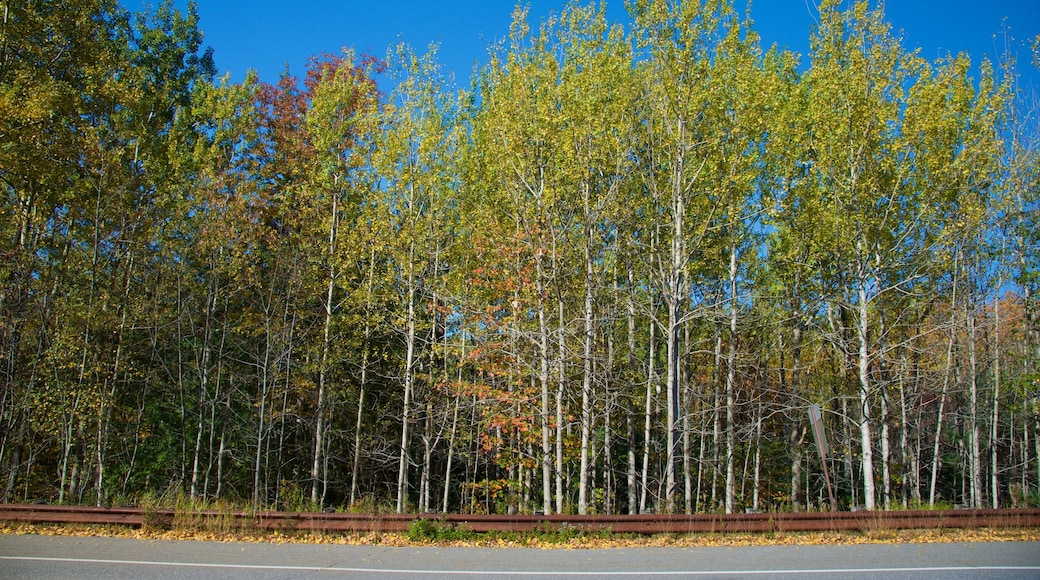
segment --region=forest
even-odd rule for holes
[[[489,48],[489,60],[461,89],[443,72],[435,50],[393,45],[384,56],[345,51],[315,56],[300,76],[219,78],[193,3],[181,12],[168,0],[146,13],[129,13],[115,0],[5,1],[0,52],[0,501],[109,506],[181,501],[258,509],[577,514],[827,510],[831,508],[808,408],[819,404],[829,452],[826,460],[839,510],[1040,506],[1040,105],[1033,86],[1019,86],[1019,70],[1040,66],[1040,37],[1027,49],[1031,62],[974,60],[967,53],[931,60],[906,47],[873,3],[822,0],[808,55],[761,45],[752,19],[727,0],[630,0],[625,23],[609,22],[603,4],[573,1],[540,23],[516,7],[508,36]]]

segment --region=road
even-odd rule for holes
[[[409,580],[420,578],[488,578],[497,580],[528,578],[616,579],[621,578],[753,578],[757,579],[826,578],[922,579],[953,578],[1040,579],[1040,543],[1020,542],[953,544],[903,544],[881,545],[597,549],[593,550],[551,550],[512,548],[437,548],[251,543],[233,543],[54,536],[0,535],[0,578],[90,579],[157,578],[164,580],[233,579],[385,578]]]

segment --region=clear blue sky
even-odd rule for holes
[[[242,80],[247,69],[256,69],[264,80],[275,82],[288,64],[292,73],[302,76],[308,56],[325,52],[338,53],[343,46],[383,56],[389,46],[403,40],[422,53],[430,42],[440,43],[440,61],[455,74],[457,84],[468,85],[474,63],[486,63],[487,45],[508,35],[513,0],[197,0],[205,44],[214,48],[218,71],[231,73],[233,80]],[[929,61],[949,53],[968,51],[976,63],[984,56],[994,59],[1003,46],[1002,31],[1005,21],[1016,43],[1026,84],[1040,84],[1040,73],[1031,63],[1023,42],[1040,34],[1040,0],[888,0],[885,12],[895,31],[903,30],[905,46],[919,49]],[[756,0],[752,5],[752,17],[766,47],[774,43],[805,55],[808,51],[808,40],[815,13],[814,0]],[[533,24],[563,7],[566,0],[529,0]],[[607,0],[608,16],[613,22],[625,19],[624,0]],[[146,0],[122,0],[132,11],[153,3]],[[741,11],[747,0],[735,0]],[[177,0],[182,8],[188,0]]]

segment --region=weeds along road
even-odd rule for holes
[[[66,536],[0,535],[0,579],[43,578],[160,578],[167,580],[210,578],[288,579],[293,578],[494,578],[748,578],[972,578],[1040,579],[1040,542],[953,543],[949,544],[870,544],[858,545],[546,550],[526,548],[463,548],[403,547],[150,540]]]

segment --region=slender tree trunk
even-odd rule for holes
[[[207,452],[207,463],[204,476],[201,495],[204,501],[209,495],[211,474],[216,457],[214,450],[218,422],[217,419],[217,411],[222,395],[220,388],[222,380],[222,366],[220,360],[222,356],[223,347],[220,354],[218,354],[217,369],[216,376],[214,380],[214,393],[212,401],[209,407],[209,421],[210,427],[208,431]],[[223,336],[221,340],[223,346]]]
[[[224,458],[226,451],[226,438],[227,426],[226,422],[222,422],[220,438],[217,455],[217,480],[215,493],[214,497],[219,500],[222,496],[224,476]],[[230,416],[230,412],[226,412],[225,417]],[[229,408],[229,401],[227,405]]]
[[[672,180],[672,223],[671,242],[665,298],[668,319],[665,338],[666,344],[666,407],[667,443],[665,489],[665,500],[667,512],[672,513],[676,510],[675,500],[677,463],[679,451],[679,362],[679,344],[682,321],[681,309],[686,297],[687,282],[685,278],[686,250],[684,221],[686,209],[685,199],[684,152],[680,151]],[[685,142],[685,127],[680,119],[678,130],[680,144]]]
[[[735,506],[736,487],[734,462],[736,441],[735,412],[736,403],[735,390],[736,341],[737,323],[736,283],[737,263],[737,248],[735,242],[731,248],[729,275],[730,312],[727,363],[726,392],[726,472],[725,495],[725,513],[732,514]]]
[[[444,482],[442,508],[442,512],[449,512],[450,502],[451,480],[458,423],[461,398],[456,392],[451,428],[448,445],[448,452],[446,461]],[[465,354],[465,338],[463,337],[461,341],[463,345],[460,360],[464,360]],[[460,365],[458,382],[461,383],[461,365]]]
[[[615,473],[614,472],[613,423],[612,419],[616,402],[616,396],[613,384],[614,377],[613,373],[614,365],[614,337],[613,330],[608,330],[607,335],[607,359],[604,374],[607,386],[605,394],[603,435],[603,476],[604,500],[603,514],[614,514]],[[615,282],[614,292],[617,297],[617,287]]]
[[[684,513],[692,513],[693,507],[693,486],[691,468],[691,427],[690,422],[691,374],[687,364],[680,364],[682,400],[681,404],[682,426],[682,457],[684,509]],[[684,325],[684,337],[683,341],[685,352],[691,352],[691,332],[690,325]]]
[[[916,418],[916,427],[913,438],[914,444],[911,448],[911,460],[912,464],[911,473],[913,477],[911,489],[911,498],[917,506],[922,504],[921,475],[921,459],[923,455],[923,441],[921,425],[923,424],[923,406],[918,404]],[[920,392],[921,372],[921,364],[915,364],[914,389],[915,397],[918,401],[920,399],[915,394]],[[908,422],[903,426],[909,426]],[[910,438],[909,432],[906,437]]]
[[[127,322],[133,275],[135,263],[133,250],[128,248],[127,253],[122,298],[121,302],[118,306],[120,313],[120,320],[116,335],[116,350],[110,376],[110,384],[102,404],[101,415],[99,423],[99,440],[97,444],[97,457],[98,465],[96,485],[96,506],[101,507],[105,500],[104,478],[111,426],[111,419],[115,397],[122,371],[123,348]]]
[[[955,259],[953,268],[955,273],[951,295],[950,310],[950,325],[947,346],[943,380],[937,414],[935,428],[929,491],[929,507],[934,508],[936,496],[936,489],[938,474],[941,464],[941,434],[953,365],[953,349],[956,332],[956,323],[955,318],[957,295],[957,260]]]
[[[859,344],[859,363],[858,367],[860,388],[860,438],[864,500],[864,507],[868,510],[875,510],[875,490],[871,425],[870,398],[871,393],[869,339],[869,309],[868,311],[866,261],[863,235],[861,232],[858,241],[858,301],[859,313],[857,325]]]
[[[397,513],[402,513],[406,510],[408,501],[409,427],[411,411],[413,380],[413,365],[415,354],[416,326],[414,301],[415,297],[415,282],[413,278],[413,273],[409,271],[407,315],[406,356],[404,375],[404,383],[401,437],[399,451],[399,463],[397,487],[397,502],[396,507]],[[414,247],[410,248],[408,268],[414,268]]]
[[[752,507],[755,512],[759,511],[760,499],[761,452],[761,443],[763,431],[763,416],[764,408],[763,398],[760,392],[758,405],[756,406],[755,429],[755,443],[753,481],[754,481]]]
[[[1023,496],[1029,492],[1029,476],[1030,454],[1029,444],[1030,438],[1029,431],[1028,410],[1024,410],[1021,423],[1022,425],[1022,439],[1020,447],[1020,462],[1022,466],[1020,478],[1020,488]],[[1010,432],[1014,433],[1017,430],[1013,424]],[[1012,505],[1013,508],[1021,507],[1018,505]],[[1014,422],[1014,415],[1011,420]]]
[[[1040,413],[1035,413],[1034,416],[1033,434],[1034,450],[1034,455],[1036,466],[1036,474],[1037,492],[1040,493]]]
[[[678,367],[679,361],[680,303],[677,289],[673,289],[672,294],[667,301],[668,319],[666,337],[666,427],[667,443],[665,489],[665,501],[666,509],[670,514],[675,512],[676,470],[679,453],[679,392]],[[676,258],[676,262],[680,262],[681,258]]]
[[[626,421],[628,445],[628,468],[627,472],[628,512],[631,516],[639,513],[637,482],[636,443],[633,410],[626,404]],[[634,294],[634,268],[628,266],[628,289],[626,297],[628,330],[627,338],[628,346],[628,378],[634,383],[638,374],[635,350],[636,338],[635,333],[636,327]]]
[[[354,449],[351,472],[350,505],[354,505],[357,499],[357,485],[360,461],[362,437],[363,415],[368,379],[369,355],[371,348],[371,338],[372,294],[374,281],[375,259],[375,250],[374,245],[370,250],[368,276],[366,280],[365,317],[361,357],[361,362],[359,382],[359,394],[355,427]]]
[[[636,459],[636,443],[634,419],[633,412],[629,409],[625,409],[626,419],[627,461],[626,475],[627,493],[627,511],[628,515],[634,515],[638,513],[637,476]]]
[[[707,423],[708,412],[702,402],[699,415],[698,430],[698,438],[699,440],[697,462],[696,487],[694,505],[695,512],[701,512],[702,485],[704,480],[703,473],[706,461]]]
[[[803,449],[803,445],[806,434],[805,424],[803,417],[801,356],[802,340],[802,319],[799,310],[792,331],[790,384],[786,390],[789,394],[787,398],[788,414],[788,429],[787,440],[789,449],[791,466],[791,495],[792,509],[797,512],[802,510]],[[795,294],[797,297],[801,284],[796,279],[795,288]],[[781,370],[782,383],[787,373],[786,368]]]
[[[427,394],[425,425],[423,436],[423,464],[420,480],[420,511],[425,512],[430,511],[433,497],[431,477],[433,468],[432,463],[433,451],[442,431],[438,430],[435,440],[433,424],[434,418],[434,408],[431,394]],[[439,298],[435,291],[431,291],[430,301],[432,314],[428,343],[431,347],[429,351],[429,365],[431,376],[437,367],[436,354],[438,339]],[[440,260],[441,248],[436,244],[433,255],[432,272],[438,272],[440,268]],[[432,238],[436,237],[433,227],[434,221],[430,220]],[[447,349],[445,344],[443,357],[447,358]]]
[[[717,498],[719,467],[719,457],[721,448],[722,432],[722,418],[720,411],[722,404],[722,339],[721,328],[716,323],[715,329],[714,362],[712,417],[713,427],[712,435],[711,494],[711,510],[716,509],[718,505]]]
[[[912,457],[913,455],[909,447],[909,427],[905,389],[905,374],[906,366],[905,356],[901,368],[904,370],[899,373],[898,384],[899,398],[900,426],[899,430],[900,436],[900,457],[905,470],[901,492],[902,507],[906,510],[909,506],[910,489],[917,485],[916,464]]]
[[[654,318],[653,305],[651,305],[651,311],[648,342],[648,367],[646,385],[644,415],[644,429],[640,500],[640,513],[646,513],[649,487],[649,465],[652,442],[652,421],[654,410],[655,365],[657,348],[655,331],[657,326]]]
[[[685,377],[682,382],[683,386],[682,391],[682,403],[680,408],[683,410],[682,415],[682,465],[683,489],[684,513],[692,513],[693,509],[693,481],[691,461],[691,431],[689,407],[690,391],[689,385]]]
[[[976,328],[975,313],[969,310],[966,303],[965,308],[968,334],[967,339],[968,344],[969,416],[969,491],[970,505],[977,509],[982,507],[982,486],[980,433],[979,418],[978,369],[976,349]]]
[[[90,281],[82,333],[82,347],[76,382],[77,393],[83,392],[87,387],[88,366],[101,363],[90,353],[93,349],[93,328],[96,296],[99,283],[101,228],[102,215],[101,211],[103,195],[102,180],[98,178],[95,185],[96,197],[93,219],[93,235],[90,270]],[[84,430],[83,419],[79,418],[77,422],[77,444],[69,495],[75,495],[81,484],[79,480],[81,464],[85,463],[86,453],[83,430]],[[88,476],[84,472],[83,479]],[[84,464],[82,469],[87,470]]]
[[[591,246],[592,227],[586,226],[585,260],[584,337],[581,427],[581,437],[579,483],[578,512],[580,516],[588,513],[589,462],[589,451],[591,432],[592,410],[592,376],[593,372],[592,355],[594,338],[593,311],[593,264]],[[588,184],[585,183],[586,215],[588,215]]]
[[[266,344],[262,358],[263,362],[260,370],[259,413],[258,422],[255,440],[256,447],[253,470],[253,488],[252,501],[254,509],[261,507],[261,496],[263,495],[263,502],[267,503],[266,489],[262,495],[261,490],[262,460],[264,456],[264,437],[266,429],[267,402],[269,385],[268,374],[270,362],[271,338],[272,330],[268,323]]]
[[[192,501],[196,500],[198,495],[198,487],[201,447],[208,394],[209,372],[211,353],[211,342],[213,318],[216,306],[217,281],[214,275],[214,281],[206,298],[203,334],[203,342],[201,346],[201,357],[196,359],[198,365],[199,387],[198,403],[199,407],[189,492],[189,496]]]
[[[427,512],[430,510],[432,493],[431,488],[432,455],[434,442],[433,439],[433,408],[432,401],[427,401],[426,411],[425,426],[423,437],[423,464],[420,481],[420,512]]]
[[[999,463],[998,459],[999,437],[999,405],[1001,386],[1001,373],[1000,354],[1001,350],[1000,339],[1000,300],[998,295],[994,300],[994,382],[992,404],[990,444],[991,458],[991,505],[993,509],[999,509]],[[998,281],[997,288],[1001,287],[1003,281]]]
[[[282,471],[287,467],[284,458],[287,451],[286,438],[286,429],[290,413],[289,395],[291,391],[293,361],[292,363],[293,347],[295,336],[295,326],[297,311],[290,292],[286,297],[282,320],[287,324],[289,329],[284,361],[285,374],[282,383],[282,395],[276,457],[275,484],[275,504],[277,505],[283,502],[283,483],[285,479]],[[270,453],[271,438],[269,436],[266,443],[267,450],[266,454],[268,467],[265,472],[265,490],[268,486],[266,479],[269,475]],[[273,425],[273,416],[269,424]]]
[[[561,294],[558,298],[558,339],[557,372],[556,409],[556,427],[555,436],[556,452],[555,457],[556,513],[563,514],[566,503],[566,496],[564,492],[564,448],[563,443],[564,427],[563,397],[566,380],[565,358],[566,354],[566,330],[564,314],[565,305]]]
[[[330,338],[333,309],[333,301],[336,278],[336,244],[338,217],[338,196],[333,194],[328,241],[328,277],[324,308],[323,340],[319,368],[317,403],[315,411],[315,421],[313,459],[310,476],[311,480],[311,504],[320,507],[319,500],[319,485],[324,486],[325,475],[321,473],[322,459],[322,452],[325,446],[326,397],[329,357],[331,347]]]
[[[540,411],[541,437],[542,503],[542,512],[547,515],[552,514],[552,457],[551,434],[550,399],[549,391],[550,373],[548,321],[546,315],[546,299],[545,278],[542,252],[538,251],[535,258],[536,268],[537,313],[539,328],[538,344],[539,348],[539,383],[541,394],[541,406]]]
[[[63,401],[63,408],[61,424],[62,430],[62,452],[60,465],[59,490],[58,504],[63,506],[66,502],[66,485],[69,481],[69,473],[70,465],[74,460],[73,456],[74,438],[74,416],[78,406],[79,397],[78,394],[74,396],[74,403],[69,413],[64,412],[65,406]]]
[[[891,461],[889,414],[889,404],[888,389],[887,385],[882,385],[881,390],[882,397],[881,404],[881,444],[882,466],[882,484],[883,510],[891,510]]]

